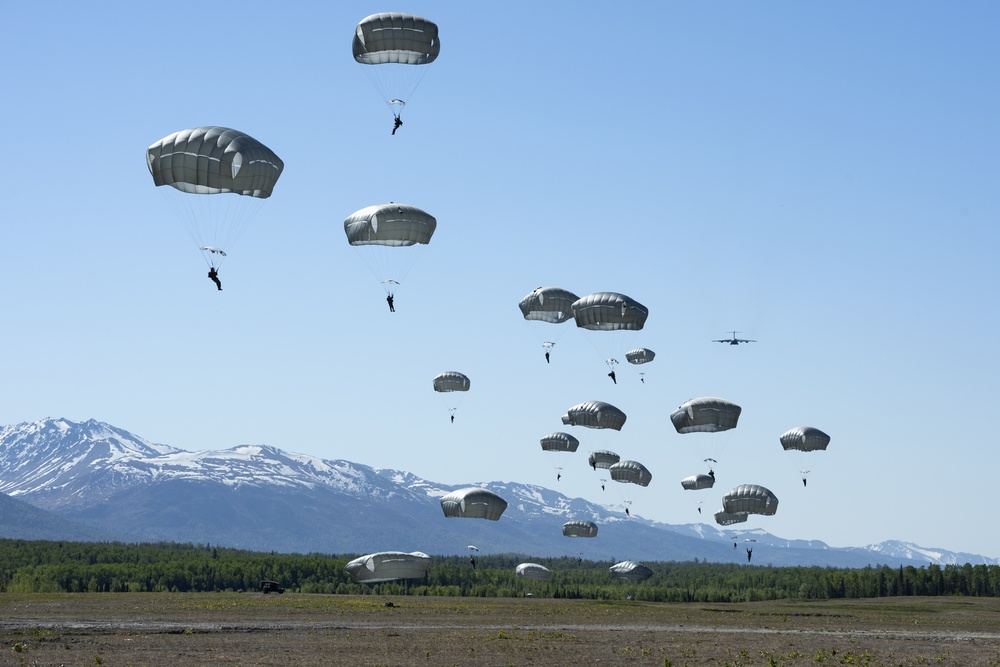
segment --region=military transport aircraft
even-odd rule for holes
[[[732,337],[725,339],[720,339],[714,340],[711,342],[727,343],[731,345],[738,345],[741,343],[746,343],[757,342],[756,340],[744,339],[737,338],[736,334],[741,333],[737,331],[732,331]]]

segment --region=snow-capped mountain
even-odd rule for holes
[[[335,487],[349,492],[379,496],[381,489],[366,483],[364,477],[346,461],[327,461],[307,455],[287,453],[274,447],[243,445],[224,450],[192,452],[150,442],[107,424],[93,420],[79,423],[63,419],[48,419],[38,422],[9,426],[0,430],[0,492],[13,496],[30,496],[34,504],[51,509],[76,505],[88,505],[135,486],[173,480],[209,481],[236,488],[247,485],[295,488]]]
[[[979,555],[957,552],[936,548],[925,548],[911,543],[894,540],[889,540],[878,544],[863,546],[864,550],[877,554],[902,559],[940,565],[973,564],[983,564],[1000,565],[1000,558],[990,558]]]
[[[264,551],[354,553],[388,550],[463,553],[469,543],[486,552],[519,553],[541,557],[573,554],[596,559],[693,560],[732,562],[743,555],[733,546],[744,540],[755,540],[754,560],[758,563],[851,566],[990,561],[981,557],[890,542],[863,548],[834,549],[821,542],[781,539],[760,530],[722,530],[706,524],[672,525],[626,516],[616,510],[535,485],[506,482],[479,483],[510,503],[500,521],[448,520],[442,516],[439,498],[460,487],[434,483],[406,472],[286,452],[270,446],[243,445],[223,450],[192,452],[148,441],[103,422],[48,419],[0,428],[0,493],[109,535],[125,535],[125,539],[209,543]],[[598,538],[569,540],[561,535],[562,522],[575,519],[592,520],[600,526]],[[0,514],[0,536],[14,537],[7,522]]]
[[[34,504],[45,507],[44,497],[58,498],[56,505],[73,503],[76,496],[81,493],[88,498],[111,495],[117,490],[143,481],[141,473],[133,463],[148,458],[181,451],[173,448],[148,442],[125,431],[94,420],[78,423],[63,419],[49,419],[39,422],[18,424],[0,429],[0,465],[4,481],[0,483],[0,492],[14,496],[31,493],[37,500]]]

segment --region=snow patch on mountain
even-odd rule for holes
[[[991,558],[978,555],[950,551],[942,549],[921,547],[912,543],[895,540],[890,540],[875,544],[867,545],[861,549],[893,557],[938,565],[973,564],[983,564],[1000,565],[1000,558]]]

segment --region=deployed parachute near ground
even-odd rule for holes
[[[427,245],[436,229],[437,221],[433,216],[414,206],[390,202],[360,209],[345,219],[344,228],[349,244],[355,247],[359,255],[388,294],[394,294],[396,287],[405,279],[419,255],[414,246]]]
[[[697,474],[685,478],[680,481],[684,490],[698,490],[712,488],[715,482],[715,477],[708,474]]]
[[[588,458],[589,465],[596,470],[598,468],[609,468],[614,464],[620,462],[620,456],[614,452],[607,450],[596,450],[591,452]]]
[[[261,201],[270,197],[284,166],[282,160],[268,147],[243,132],[219,126],[203,126],[176,132],[149,146],[147,150],[147,165],[156,186],[168,185],[175,189],[168,198],[195,244],[201,250],[210,266],[218,267],[237,242],[258,211]],[[202,196],[202,195],[240,195],[235,197]]]
[[[826,449],[831,440],[830,436],[817,428],[801,426],[790,429],[779,437],[782,446],[785,451],[794,450],[805,452],[809,452]]]
[[[609,467],[609,472],[612,480],[624,483],[633,483],[645,487],[650,483],[652,476],[648,469],[642,464],[636,461],[630,460],[625,460],[614,464]]]
[[[723,511],[715,512],[714,518],[717,523],[724,526],[745,522],[748,520],[748,514],[744,512],[736,512],[734,513]]]
[[[718,432],[735,428],[741,413],[741,407],[724,399],[712,397],[704,397],[689,400],[681,405],[669,416],[677,432],[682,434],[696,432]]]
[[[767,515],[775,515],[778,505],[778,499],[771,491],[762,486],[754,484],[742,484],[729,491],[723,498],[723,511],[729,513],[743,513]]]
[[[562,418],[562,424],[581,426],[598,429],[612,429],[620,431],[627,418],[624,412],[609,403],[598,401],[589,401],[571,407]]]
[[[655,357],[655,352],[647,348],[636,348],[626,352],[626,359],[630,364],[638,365],[651,362]]]
[[[431,562],[431,558],[426,554],[419,552],[408,553],[392,551],[369,554],[352,560],[345,566],[345,570],[350,574],[355,582],[375,583],[403,579],[416,579],[423,578]]]
[[[440,503],[446,518],[477,518],[497,521],[509,504],[498,495],[486,489],[477,487],[468,487],[447,494],[441,498]]]
[[[548,581],[551,577],[551,571],[547,568],[539,564],[526,562],[518,565],[515,570],[516,576],[527,580],[544,581]]]
[[[439,392],[468,391],[470,387],[470,379],[460,372],[448,371],[439,374],[434,378],[433,383],[434,391]]]
[[[583,520],[573,520],[563,524],[562,529],[563,535],[569,537],[573,537],[592,538],[597,536],[598,531],[598,527],[594,522]]]
[[[382,12],[365,17],[356,27],[352,47],[354,59],[363,66],[366,73],[382,99],[388,104],[396,118],[419,84],[427,70],[425,66],[435,61],[441,49],[437,25],[423,17],[397,12]]]
[[[630,581],[642,581],[651,577],[653,573],[651,569],[640,563],[628,560],[616,563],[609,568],[610,572],[614,577],[624,579]]]
[[[579,440],[570,434],[562,432],[556,432],[546,436],[541,439],[541,448],[546,451],[575,452],[579,445]]]

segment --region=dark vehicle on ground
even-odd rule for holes
[[[273,592],[281,594],[285,593],[285,588],[278,583],[278,582],[266,580],[262,580],[260,583],[260,589],[262,593],[267,594]]]

